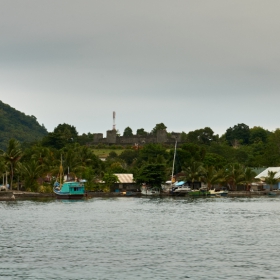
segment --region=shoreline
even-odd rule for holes
[[[0,201],[8,201],[25,199],[38,198],[45,198],[56,199],[55,195],[52,193],[44,193],[30,192],[20,191],[14,190],[16,191],[12,191],[2,192],[0,194]],[[111,192],[107,193],[101,192],[92,192],[90,191],[86,193],[86,198],[91,199],[89,198],[105,197],[103,198],[125,197],[152,197],[150,196],[143,195],[139,192],[140,193],[127,192],[129,193],[121,193]],[[230,191],[227,196],[228,197],[254,197],[265,196],[269,194],[265,191],[257,191],[253,192],[243,191]],[[189,195],[181,196],[175,196],[165,193],[163,193],[158,196],[161,197],[186,197]],[[277,193],[274,195],[280,195],[280,191],[279,194]],[[201,197],[206,197],[204,196],[198,196]]]

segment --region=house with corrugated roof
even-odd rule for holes
[[[266,184],[265,179],[265,178],[269,176],[268,173],[271,172],[275,172],[274,178],[279,180],[280,181],[280,167],[269,167],[263,171],[256,176],[255,178],[261,180],[262,184],[263,182],[263,187],[264,189],[268,189],[270,188],[269,184]],[[280,189],[280,182],[278,182],[278,183],[273,186],[273,189]]]
[[[111,187],[111,191],[117,191],[115,190],[124,191],[138,191],[136,190],[140,188],[139,187],[134,180],[133,174],[121,173],[118,173],[113,175],[115,175],[118,177],[118,181],[120,182],[114,183],[115,184]]]

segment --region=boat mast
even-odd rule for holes
[[[173,182],[174,170],[175,162],[176,154],[177,142],[177,138],[175,142],[175,147],[173,161],[172,173],[171,180],[171,186]]]
[[[60,176],[60,187],[62,184],[62,175],[63,171],[62,160],[62,154],[61,156],[61,161],[59,170]]]

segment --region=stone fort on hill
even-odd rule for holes
[[[147,136],[136,135],[130,136],[118,136],[116,130],[108,130],[106,134],[106,138],[103,138],[103,134],[101,133],[97,133],[93,134],[93,144],[109,144],[126,145],[130,145],[150,143],[162,143],[171,144],[176,142],[176,138],[178,142],[181,142],[181,133],[174,133],[176,132],[169,133],[168,134],[166,130],[158,130],[156,134],[157,135],[152,134],[148,134]]]

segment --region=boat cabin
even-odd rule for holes
[[[84,184],[79,182],[64,182],[62,186],[60,191],[61,193],[78,194],[83,194],[85,193]]]

